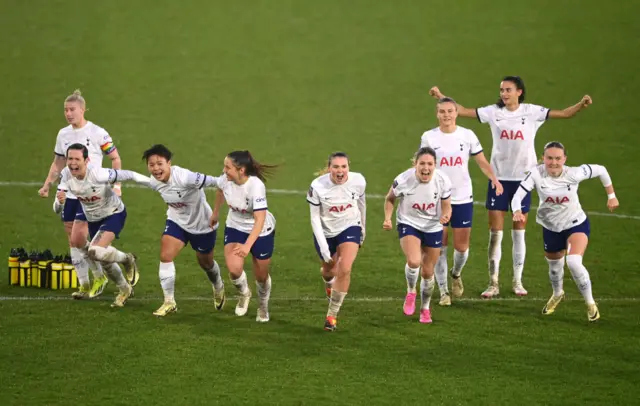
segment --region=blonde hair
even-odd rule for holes
[[[72,94],[66,97],[65,102],[65,103],[70,102],[76,102],[80,104],[82,108],[86,108],[86,102],[79,89],[75,89]]]

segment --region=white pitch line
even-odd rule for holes
[[[588,211],[586,215],[594,216],[620,218],[625,219],[640,220],[640,216],[622,214]],[[0,181],[0,187],[9,187],[13,186],[22,187],[42,187],[42,182],[30,182],[8,181]],[[305,191],[285,189],[267,189],[267,193],[291,195],[306,195]],[[382,199],[386,196],[378,194],[367,194],[367,198],[378,199]],[[147,188],[136,184],[122,184],[126,187],[139,188]],[[477,206],[484,206],[486,202],[478,201],[474,201],[473,204]],[[531,210],[537,210],[537,207],[533,206],[532,205]]]
[[[549,297],[528,297],[524,298],[508,297],[499,297],[494,299],[472,298],[467,298],[455,299],[454,302],[480,302],[484,303],[497,302],[530,302],[528,301],[542,302],[547,301]],[[0,296],[0,301],[12,302],[29,301],[74,301],[70,296],[59,296]],[[345,300],[355,302],[400,302],[405,299],[401,297],[377,297],[358,296],[349,298],[348,296]],[[272,297],[270,301],[282,302],[286,301],[319,302],[325,302],[328,300],[324,297],[318,297],[305,296],[301,297]],[[604,297],[600,298],[596,298],[596,302],[640,302],[640,298],[636,297]],[[212,296],[191,296],[189,297],[180,297],[176,300],[180,302],[186,301],[189,302],[208,302],[212,301]],[[159,296],[144,296],[142,297],[133,297],[128,300],[143,302],[160,301],[164,300]],[[564,301],[572,301],[584,302],[583,298],[577,296],[574,298],[565,298]],[[114,299],[106,295],[92,300],[110,301]]]

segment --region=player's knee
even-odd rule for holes
[[[88,252],[89,257],[94,260],[104,263],[114,262],[109,260],[109,250],[106,248],[94,245],[89,247]]]
[[[197,255],[197,257],[198,263],[201,268],[206,271],[212,268],[214,264],[213,256],[212,255],[206,256],[201,255]]]
[[[169,263],[174,261],[175,257],[173,254],[166,252],[161,251],[160,256],[160,261],[164,263]]]
[[[420,267],[421,265],[421,260],[422,260],[421,256],[407,256],[407,264],[410,268],[415,269]]]

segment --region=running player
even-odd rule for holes
[[[481,144],[473,131],[456,125],[457,111],[456,102],[450,98],[443,98],[438,101],[436,110],[439,126],[424,133],[421,139],[421,147],[432,147],[439,155],[436,167],[448,176],[452,184],[452,195],[451,199],[452,213],[451,221],[444,226],[443,233],[443,241],[439,259],[435,269],[435,276],[440,292],[440,305],[445,306],[451,305],[451,299],[448,289],[447,273],[448,269],[447,261],[448,225],[452,226],[454,247],[453,266],[451,271],[453,296],[460,298],[463,294],[464,288],[461,276],[461,272],[468,258],[473,214],[473,198],[472,183],[469,173],[468,163],[472,156],[483,173],[490,181],[497,197],[503,194],[502,185],[497,179],[489,163],[484,156]]]
[[[40,197],[48,197],[51,185],[58,179],[65,165],[66,150],[71,144],[78,143],[85,145],[89,151],[90,160],[93,166],[102,167],[103,155],[109,156],[113,169],[121,169],[121,159],[112,139],[106,130],[85,119],[86,102],[80,91],[76,90],[65,99],[64,108],[65,117],[69,125],[58,132],[54,151],[55,155],[48,174],[43,186],[39,191]],[[65,204],[61,209],[61,215],[69,242],[72,261],[76,269],[80,285],[79,291],[72,293],[73,298],[80,299],[97,296],[102,293],[104,286],[102,282],[106,280],[100,264],[90,259],[87,254],[87,248],[88,228],[78,199],[68,191]],[[94,285],[90,286],[89,273],[89,266],[94,272]],[[120,183],[115,183],[113,187],[115,193],[121,194]],[[135,285],[138,281],[133,279],[133,275],[128,275],[128,280]]]
[[[310,205],[310,214],[315,246],[317,252],[323,262],[321,270],[329,302],[324,329],[333,332],[337,327],[337,316],[350,285],[351,271],[360,246],[364,242],[366,218],[365,178],[360,173],[350,172],[348,155],[342,152],[334,152],[328,158],[326,173],[318,177],[312,182],[306,199]]]
[[[251,294],[243,268],[246,255],[251,254],[259,301],[256,322],[269,322],[268,304],[271,290],[271,279],[269,273],[269,267],[274,248],[276,219],[268,210],[265,185],[266,178],[275,167],[257,162],[247,150],[230,152],[224,160],[224,174],[218,178],[218,188],[210,225],[215,226],[218,221],[220,208],[224,199],[229,207],[224,234],[224,252],[226,264],[233,283],[241,294],[235,310],[236,315],[243,316],[247,313]]]
[[[88,225],[88,230],[91,241],[88,252],[91,259],[101,262],[108,276],[118,287],[120,292],[111,307],[122,307],[133,292],[133,288],[125,278],[118,264],[124,265],[129,274],[137,274],[137,266],[135,256],[130,253],[121,252],[110,244],[118,237],[124,226],[126,217],[126,209],[121,199],[111,187],[118,180],[124,181],[145,178],[135,172],[100,168],[89,165],[89,151],[85,144],[74,143],[67,148],[66,155],[67,166],[62,170],[60,186],[61,190],[57,194],[57,205],[65,204],[68,191],[76,197],[82,206],[82,214]]]
[[[434,267],[439,258],[443,239],[443,225],[450,221],[452,212],[451,205],[451,182],[443,171],[436,170],[436,151],[429,147],[419,148],[414,157],[414,168],[410,168],[396,177],[385,199],[383,230],[389,230],[393,228],[391,217],[396,199],[400,200],[396,214],[396,221],[401,247],[406,258],[405,273],[407,284],[407,293],[403,307],[404,315],[413,315],[415,311],[417,275],[421,268],[421,300],[420,323],[432,323],[430,303],[434,288]]]
[[[549,266],[549,274],[553,290],[553,294],[541,312],[546,315],[552,314],[564,296],[563,281],[565,257],[573,278],[587,305],[588,320],[592,322],[600,319],[600,314],[593,297],[589,273],[582,263],[587,246],[590,233],[590,223],[579,202],[578,193],[579,183],[584,180],[599,177],[608,195],[607,206],[611,212],[619,206],[610,177],[604,166],[587,164],[576,167],[564,166],[567,158],[564,146],[556,141],[545,144],[543,158],[545,163],[532,168],[520,185],[511,202],[514,221],[522,221],[524,216],[522,209],[522,201],[535,187],[539,197],[539,206],[535,222],[543,226],[543,237],[545,256]]]
[[[553,110],[536,105],[525,103],[525,84],[519,76],[505,76],[500,84],[500,98],[497,103],[476,109],[465,108],[458,103],[458,115],[465,117],[477,118],[481,123],[489,123],[493,139],[492,151],[490,160],[495,174],[502,184],[505,192],[500,197],[490,184],[487,191],[486,207],[489,212],[489,222],[490,232],[488,253],[490,282],[488,287],[481,295],[487,299],[499,295],[499,265],[502,253],[501,248],[504,225],[504,216],[510,209],[509,204],[525,175],[536,163],[536,156],[534,142],[538,129],[548,118],[570,118],[592,103],[591,97],[586,95],[576,104],[561,110]],[[514,293],[520,297],[528,294],[522,283],[522,276],[526,251],[525,232],[531,198],[528,194],[523,201],[523,221],[513,222],[512,229],[513,250],[513,271],[512,288]],[[445,97],[436,86],[429,93],[438,100]]]

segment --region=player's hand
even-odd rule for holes
[[[592,104],[592,99],[589,95],[585,95],[581,100],[582,105],[583,109],[585,107],[587,107]]]
[[[440,99],[444,97],[444,96],[436,85],[429,90],[429,95],[436,99]]]
[[[492,181],[492,188],[495,189],[496,192],[495,192],[497,196],[498,196],[502,195],[504,191],[503,188],[502,184],[497,180],[495,181],[496,182]]]
[[[360,245],[360,247],[362,246],[366,237],[366,232],[364,228],[362,228],[362,233],[359,245]]]
[[[38,192],[39,196],[45,198],[49,196],[49,193],[50,185],[47,183],[41,187]]]
[[[451,213],[443,213],[440,219],[440,223],[444,225],[445,224],[449,222],[451,217]]]
[[[245,244],[241,244],[236,247],[233,252],[234,252],[234,254],[240,257],[244,258],[249,254],[251,247],[250,247]]]
[[[323,260],[323,261],[331,267],[333,267],[334,263],[334,262],[328,249],[327,251],[321,252],[321,253]]]
[[[66,193],[63,191],[58,191],[56,195],[56,198],[59,203],[59,204],[63,205],[65,203],[66,197]]]
[[[384,230],[388,230],[386,231],[392,230],[393,227],[392,222],[391,220],[384,220],[383,225],[382,225]]]
[[[114,193],[118,196],[122,196],[121,184],[115,184],[112,189],[113,189]]]
[[[513,221],[516,222],[523,222],[525,221],[525,217],[521,210],[519,210],[513,213]]]
[[[617,208],[619,207],[619,202],[617,198],[611,198],[613,199],[608,199],[607,204],[608,209],[612,212]]]
[[[214,228],[218,223],[218,219],[219,215],[217,213],[213,213],[210,219],[209,223],[212,228]]]

